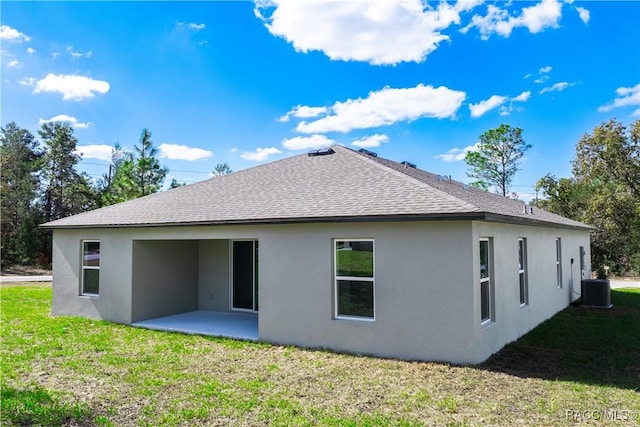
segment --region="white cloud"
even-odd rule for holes
[[[26,50],[27,53],[29,54],[33,54],[37,52],[36,50],[31,47],[28,47]]]
[[[328,114],[317,120],[309,122],[303,121],[297,125],[296,130],[302,133],[322,133],[336,131],[345,133],[355,129],[364,129],[390,125],[400,121],[411,121],[421,118],[449,118],[453,117],[467,96],[465,92],[452,90],[443,86],[436,88],[420,84],[413,88],[403,88],[399,89],[387,87],[381,90],[370,92],[367,98],[350,99],[344,102],[337,102],[327,110]]]
[[[36,79],[32,77],[26,77],[24,78],[19,80],[18,83],[21,85],[25,86],[34,87],[36,83]]]
[[[550,66],[546,66],[539,69],[539,73],[544,74],[549,73],[552,69],[552,67]]]
[[[490,35],[494,33],[504,37],[509,37],[513,29],[517,27],[526,27],[530,33],[537,33],[547,28],[557,28],[560,19],[562,15],[562,4],[557,0],[542,0],[541,2],[533,6],[522,8],[520,14],[516,16],[510,15],[508,11],[495,6],[491,4],[487,6],[487,14],[484,16],[474,15],[470,24],[461,30],[463,33],[468,31],[471,27],[477,27],[483,40],[489,39]]]
[[[525,102],[529,100],[531,93],[530,91],[524,91],[519,95],[513,98],[512,97],[512,101]]]
[[[31,40],[31,38],[25,34],[9,26],[5,25],[0,25],[0,40],[9,41],[13,41],[18,42],[27,41],[27,42]]]
[[[590,11],[582,7],[576,7],[576,9],[581,19],[585,25],[588,24],[588,23],[590,19]]]
[[[213,152],[199,148],[194,148],[184,145],[164,143],[158,147],[160,153],[160,157],[172,160],[178,160],[195,161],[209,158],[213,156]]]
[[[498,107],[506,102],[508,98],[504,96],[494,95],[488,99],[480,102],[476,104],[470,104],[469,106],[471,117],[475,118],[479,117],[483,115],[487,112],[493,109]]]
[[[233,153],[237,152],[238,148],[236,147],[234,147],[229,150],[232,154]]]
[[[621,87],[615,90],[617,97],[609,103],[598,108],[598,112],[607,112],[617,108],[631,106],[640,106],[640,83],[633,87]],[[632,114],[632,116],[640,116],[640,109],[636,109]]]
[[[471,145],[461,149],[459,148],[454,148],[450,150],[446,153],[434,156],[435,159],[440,159],[448,163],[464,160],[468,152],[473,151],[477,151],[479,144],[474,144],[476,145]]]
[[[7,63],[7,67],[10,68],[19,68],[21,67],[21,63],[17,60],[11,60],[11,61]]]
[[[91,122],[79,122],[75,117],[63,114],[52,117],[52,118],[48,119],[39,119],[39,124],[41,125],[48,122],[66,122],[70,123],[72,127],[77,128],[87,128],[93,125]]]
[[[389,139],[387,135],[383,134],[376,134],[364,137],[354,140],[351,145],[361,148],[370,148],[379,147],[383,143],[388,142]]]
[[[526,102],[530,99],[531,91],[524,91],[515,97],[509,97],[497,95],[493,95],[489,99],[481,101],[476,104],[470,104],[469,107],[472,119],[480,117],[489,111],[499,107],[499,113],[502,117],[508,115],[516,109],[513,102]]]
[[[274,147],[270,147],[268,148],[256,148],[255,152],[250,152],[244,151],[240,156],[244,159],[250,161],[254,161],[259,162],[267,160],[270,155],[276,154],[280,154],[281,152],[280,150]]]
[[[77,146],[75,152],[77,154],[84,158],[88,158],[97,159],[110,162],[112,158],[112,153],[113,147],[108,145],[98,144],[93,145]]]
[[[552,85],[553,86],[546,87],[539,91],[539,94],[544,94],[544,93],[557,91],[558,92],[562,91],[568,88],[577,84],[578,83],[572,82],[559,82]]]
[[[298,105],[278,119],[282,122],[286,122],[290,120],[290,117],[305,118],[311,118],[316,117],[323,114],[327,112],[327,107],[313,107]]]
[[[88,58],[92,56],[92,51],[82,52],[78,51],[74,51],[73,46],[67,46],[67,52],[71,57],[75,58],[79,58],[84,57]]]
[[[180,30],[185,28],[190,30],[199,31],[205,28],[207,26],[203,23],[187,23],[178,21],[177,23],[176,21],[176,29]]]
[[[327,147],[332,145],[337,142],[325,136],[326,135],[315,134],[308,136],[299,136],[288,139],[282,140],[282,146],[289,150],[301,150],[319,148]]]
[[[263,21],[272,35],[286,39],[298,52],[320,51],[333,60],[356,61],[368,62],[374,65],[393,65],[403,62],[421,62],[444,41],[450,41],[449,37],[440,31],[460,22],[460,12],[468,11],[482,2],[481,0],[465,0],[452,5],[446,2],[441,2],[435,7],[426,2],[419,0],[390,1],[386,0],[335,1],[317,0],[271,0],[269,1],[256,1],[255,15]]]
[[[86,98],[94,97],[96,93],[104,94],[108,92],[110,88],[109,82],[93,79],[88,77],[76,75],[66,75],[49,73],[44,79],[38,80],[31,78],[22,79],[19,83],[23,85],[35,87],[33,93],[48,92],[57,92],[63,94],[63,100],[72,100],[77,101]]]

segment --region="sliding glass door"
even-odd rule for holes
[[[233,263],[232,272],[232,308],[240,310],[258,311],[258,241],[232,241],[232,248]]]

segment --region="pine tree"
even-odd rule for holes
[[[135,146],[133,154],[126,156],[124,160],[116,170],[110,188],[103,196],[103,204],[109,205],[133,199],[158,192],[160,189],[168,171],[165,167],[162,167],[157,157],[158,151],[153,145],[151,139],[151,132],[147,129],[143,129],[140,140],[140,144]]]
[[[28,130],[20,128],[13,121],[4,128],[0,128],[0,142],[1,174],[0,178],[1,210],[1,261],[4,266],[17,263],[24,264],[31,264],[38,258],[40,234],[37,223],[41,220],[37,203],[38,187],[39,183],[38,172],[41,166],[42,154],[38,148],[38,144],[34,137]]]

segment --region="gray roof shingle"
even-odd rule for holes
[[[392,161],[360,153],[345,147],[334,146],[335,154],[312,157],[303,154],[204,181],[46,223],[43,228],[107,227],[247,223],[310,222],[374,220],[481,219],[494,221],[553,225],[576,228],[590,228],[584,224],[535,208],[533,213],[523,213],[523,203],[486,192]]]

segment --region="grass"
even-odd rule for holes
[[[93,320],[50,316],[51,287],[44,286],[4,286],[0,288],[1,303],[1,425],[147,426],[166,425],[320,425],[332,426],[497,425],[573,425],[577,422],[601,426],[603,420],[577,419],[566,411],[618,411],[618,422],[633,426],[640,407],[640,289],[612,291],[613,310],[601,310],[570,307],[482,365],[474,367],[436,363],[408,362],[347,355],[223,339],[151,331]]]

